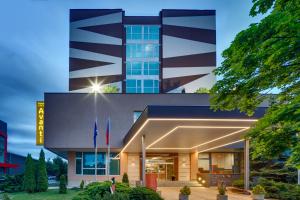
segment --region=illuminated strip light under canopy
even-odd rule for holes
[[[240,139],[242,140],[239,140],[232,142],[221,145],[220,145],[210,148],[200,151],[198,151],[198,153],[202,153],[205,152],[219,148],[233,144],[240,142],[245,141],[245,139]]]
[[[123,148],[120,153],[123,153],[129,145],[134,139],[136,137],[137,137],[142,130],[147,124],[150,121],[222,121],[239,122],[255,122],[258,120],[256,119],[202,119],[204,118],[199,119],[191,118],[193,119],[181,118],[148,118],[138,130],[135,134]]]
[[[147,147],[145,148],[148,149],[185,149],[187,150],[197,148],[197,147],[205,145],[218,140],[231,136],[244,131],[250,128],[251,127],[236,127],[218,126],[178,126],[168,132],[164,135],[156,140]],[[231,133],[209,141],[204,143],[199,144],[189,148],[149,148],[154,145],[169,135],[175,132],[175,131],[180,128],[187,128],[212,129],[240,129],[242,130],[235,131]]]

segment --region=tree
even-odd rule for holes
[[[117,86],[111,85],[106,85],[108,86],[104,86],[102,89],[102,92],[105,93],[118,93],[119,92],[119,88]]]
[[[230,110],[238,109],[242,112],[252,115],[257,107],[264,101],[270,101],[270,106],[266,112],[265,116],[256,123],[254,128],[250,130],[247,137],[251,138],[253,150],[252,158],[276,158],[284,152],[290,151],[291,155],[288,162],[300,168],[300,72],[300,0],[253,0],[253,6],[250,12],[251,17],[260,14],[264,14],[270,11],[268,15],[258,23],[251,24],[249,28],[238,33],[230,47],[223,52],[224,62],[215,70],[215,74],[224,78],[217,82],[211,90],[212,97],[211,104],[213,109]],[[269,95],[273,90],[278,90],[278,95]]]
[[[122,179],[122,183],[129,184],[128,174],[125,172],[123,175]]]
[[[57,156],[52,160],[48,159],[46,163],[46,166],[48,175],[56,176],[57,180],[59,180],[61,175],[66,175],[67,173],[67,163],[61,158]]]
[[[25,163],[24,181],[23,184],[24,190],[30,193],[32,193],[34,192],[36,188],[35,173],[35,165],[31,156],[31,154],[28,154]]]
[[[210,92],[210,90],[206,88],[201,88],[203,87],[199,88],[195,91],[195,93],[204,94],[209,94]]]
[[[61,175],[60,177],[59,192],[61,194],[66,194],[67,192],[66,183],[66,179],[65,175]]]
[[[41,149],[40,153],[39,162],[38,160],[37,175],[37,191],[39,192],[43,192],[47,191],[48,187],[48,179],[45,160],[45,155],[43,149]]]

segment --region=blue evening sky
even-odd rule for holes
[[[35,102],[43,99],[43,92],[68,92],[68,65],[69,9],[81,8],[121,8],[125,11],[126,15],[157,15],[161,9],[215,9],[217,18],[217,62],[219,66],[222,60],[221,56],[221,52],[228,47],[238,32],[246,28],[252,23],[258,22],[261,17],[252,18],[248,15],[252,4],[250,0],[146,0],[52,0],[1,0],[0,11],[0,119],[8,123],[8,151],[23,155],[30,153],[37,158],[40,147],[35,147]],[[54,155],[48,152],[46,157],[51,157]]]

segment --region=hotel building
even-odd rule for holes
[[[68,160],[68,180],[70,186],[78,186],[82,179],[88,182],[95,181],[95,172],[97,180],[107,180],[108,173],[119,181],[124,173],[128,173],[130,182],[134,184],[138,181],[145,181],[147,174],[156,174],[159,186],[168,186],[186,184],[201,186],[214,186],[221,180],[229,184],[235,179],[244,178],[246,189],[249,184],[249,141],[245,141],[243,137],[247,131],[264,113],[266,104],[261,106],[251,118],[237,111],[215,111],[210,110],[209,95],[196,93],[198,89],[203,90],[211,89],[217,79],[213,73],[216,66],[216,14],[214,10],[161,10],[158,16],[126,16],[125,11],[118,9],[71,9],[70,14],[69,93],[45,93],[44,99],[45,105],[45,131],[44,146],[49,150],[62,156]],[[109,117],[111,121],[111,149],[109,171],[106,163],[107,149],[105,142],[106,123]],[[98,125],[99,133],[97,138],[98,152],[96,160],[93,145],[93,136],[95,119]],[[102,93],[108,88],[113,88],[113,93]],[[93,93],[98,86],[100,93]]]

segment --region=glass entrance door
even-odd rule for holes
[[[146,161],[146,172],[149,173],[153,173],[157,174],[158,180],[172,180],[172,178],[174,175],[174,158],[170,156],[162,155],[160,156],[147,156]]]

